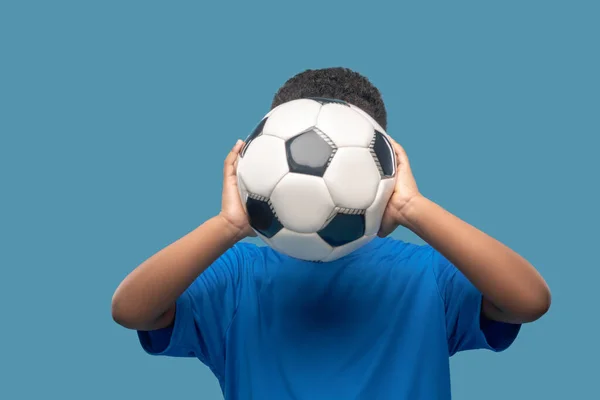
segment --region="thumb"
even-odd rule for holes
[[[235,168],[237,159],[241,149],[244,144],[243,140],[238,140],[231,150],[228,154],[224,161],[224,173],[225,177],[235,175]]]

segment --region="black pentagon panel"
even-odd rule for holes
[[[384,178],[387,177],[393,177],[395,173],[395,154],[392,145],[384,134],[376,130],[372,145],[371,146],[377,162],[380,168],[380,172]]]
[[[246,207],[251,227],[267,238],[271,238],[283,228],[282,224],[274,213],[267,199],[260,198],[257,196],[249,195],[246,202]]]
[[[256,127],[250,135],[246,138],[245,143],[241,151],[240,152],[240,157],[244,157],[246,150],[252,141],[253,140],[257,138],[263,131],[264,126],[268,118],[264,118]]]
[[[325,227],[318,232],[318,234],[325,242],[334,247],[341,246],[354,241],[364,236],[365,230],[365,219],[364,214],[348,214],[338,213]]]
[[[344,100],[335,99],[320,97],[310,97],[309,99],[316,101],[324,105],[324,104],[328,104],[333,103],[345,105],[349,106],[347,102],[343,101]]]
[[[296,136],[286,142],[286,152],[290,172],[298,173],[317,176],[323,176],[336,149],[331,141],[330,143],[319,133],[313,129]]]

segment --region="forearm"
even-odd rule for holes
[[[543,279],[531,264],[518,254],[503,244],[453,215],[426,198],[420,196],[409,203],[403,211],[404,220],[407,221],[407,227],[438,251],[458,268],[476,288],[482,292],[483,296],[503,313],[508,314],[506,319],[515,322],[526,322],[539,318],[549,308],[550,298],[549,291]]]
[[[117,289],[113,297],[112,304],[113,318],[122,325],[134,329],[144,329],[153,326],[157,320],[172,308],[179,297],[193,282],[193,281],[219,257],[239,240],[238,232],[234,229],[221,217],[214,217],[203,224],[185,236],[155,254],[140,265],[126,277]]]

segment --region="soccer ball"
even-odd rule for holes
[[[251,227],[266,244],[279,252],[295,258],[311,261],[333,261],[350,253],[372,240],[378,232],[384,210],[393,191],[396,173],[396,157],[386,133],[376,121],[358,107],[336,99],[308,98],[291,101],[276,107],[263,118],[247,139],[238,159],[237,173],[239,193],[248,215]]]

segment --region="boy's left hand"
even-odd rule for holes
[[[399,226],[408,227],[409,223],[406,216],[407,206],[415,199],[422,196],[419,191],[414,177],[412,173],[409,161],[405,151],[398,143],[388,136],[396,154],[397,168],[395,188],[385,209],[378,235],[384,237],[390,234]]]

